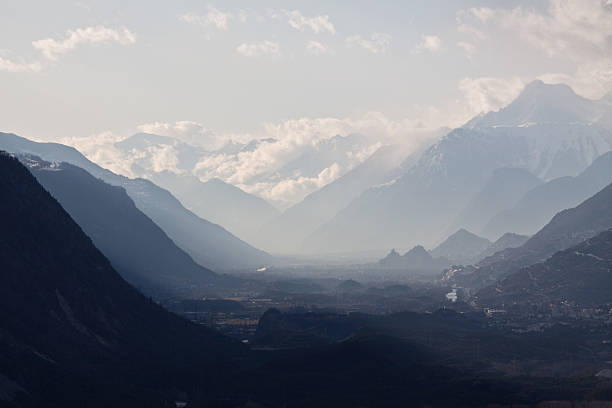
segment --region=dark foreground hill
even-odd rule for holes
[[[608,230],[578,245],[557,253],[545,262],[533,265],[510,275],[493,286],[481,290],[477,295],[479,304],[498,307],[502,305],[509,307],[516,305],[527,307],[534,305],[539,305],[563,307],[565,305],[574,304],[584,307],[595,307],[612,303],[612,230]]]
[[[66,407],[71,406],[162,406],[178,396],[182,373],[192,373],[193,364],[200,366],[202,384],[233,357],[239,355],[241,349],[225,338],[209,330],[194,325],[166,311],[146,298],[124,281],[81,229],[17,159],[0,152],[0,211],[3,215],[3,224],[0,230],[0,270],[2,277],[0,295],[0,402],[14,403],[18,406]]]
[[[66,163],[49,163],[32,156],[21,156],[20,160],[26,165],[37,179],[62,206],[92,240],[95,245],[111,262],[116,270],[128,281],[146,294],[157,298],[169,295],[188,297],[199,296],[212,293],[222,284],[223,278],[211,271],[197,264],[181,249],[177,247],[159,227],[138,209],[123,188],[107,184],[80,168]]]

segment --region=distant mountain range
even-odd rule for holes
[[[530,187],[534,188],[538,178],[546,182],[558,177],[579,175],[598,157],[612,149],[612,131],[602,119],[612,111],[612,105],[607,99],[591,100],[580,97],[565,85],[549,85],[536,81],[527,86],[517,99],[505,108],[476,118],[463,127],[454,130],[424,153],[415,165],[393,183],[368,189],[305,240],[305,251],[316,252],[353,251],[397,246],[410,247],[419,244],[430,246],[440,241],[451,227],[457,224],[462,211],[481,193],[498,168],[524,169],[534,177],[524,173],[529,182],[517,182],[516,194],[506,202],[497,203],[498,208],[485,208],[485,215],[495,216],[494,210],[503,211],[505,206],[511,208]],[[494,239],[506,232],[518,232],[511,230],[498,231]]]
[[[194,176],[177,174],[169,171],[165,171],[150,174],[149,179],[158,185],[170,191],[189,209],[202,218],[223,226],[230,232],[250,243],[261,243],[260,233],[261,227],[280,214],[278,210],[261,198],[245,192],[237,187],[216,178],[203,182]]]
[[[566,176],[554,179],[546,183],[538,185],[528,191],[509,209],[502,211],[487,222],[482,231],[483,236],[498,236],[507,230],[525,234],[533,234],[549,222],[555,214],[561,210],[574,207],[596,193],[607,185],[612,182],[612,152],[608,152],[599,157],[586,169],[575,177]]]
[[[94,164],[73,148],[55,143],[37,143],[12,134],[0,133],[0,148],[10,152],[36,155],[50,162],[65,162],[80,167],[96,177],[111,185],[123,187],[138,209],[146,215],[162,229],[179,247],[185,251],[200,265],[216,270],[262,266],[273,262],[273,258],[268,254],[253,247],[236,237],[220,226],[200,218],[188,210],[170,193],[147,180],[141,179],[132,179],[117,175]]]
[[[576,245],[612,227],[612,183],[576,207],[562,211],[555,215],[549,223],[520,247],[506,249],[496,253],[480,261],[475,267],[471,266],[447,271],[442,280],[451,281],[463,286],[474,288],[480,288],[494,284],[497,280],[516,272],[522,268],[544,261],[554,254]]]
[[[467,205],[459,214],[453,224],[453,228],[465,228],[483,235],[482,232],[485,225],[491,218],[504,211],[513,207],[516,203],[522,197],[529,191],[542,184],[542,181],[527,170],[518,168],[501,168],[494,170],[489,180],[486,181],[482,189],[471,198]],[[512,222],[504,225],[508,229],[504,229],[497,234],[487,234],[486,237],[490,239],[495,239],[507,231],[518,231],[513,228]]]
[[[477,257],[491,246],[491,242],[485,238],[480,237],[462,228],[450,236],[443,242],[431,251],[432,256],[440,258],[448,259],[454,264],[469,263]]]
[[[32,156],[19,156],[20,160],[28,167],[37,180],[62,206],[92,240],[94,244],[109,260],[122,277],[148,295],[158,298],[170,295],[186,297],[199,297],[216,292],[214,288],[220,286],[224,278],[197,264],[181,249],[152,221],[138,209],[123,188],[107,184],[78,167],[65,163],[49,163]]]
[[[280,215],[263,226],[260,231],[261,235],[261,241],[256,241],[265,248],[271,248],[278,251],[294,252],[299,251],[302,245],[302,241],[323,224],[331,219],[343,208],[368,188],[374,185],[390,182],[401,174],[405,167],[411,166],[421,152],[409,154],[404,146],[385,146],[380,148],[360,165],[329,184],[305,197],[301,202],[287,209]]]
[[[499,252],[509,248],[516,248],[521,246],[529,240],[530,236],[517,234],[513,233],[506,233],[488,247],[481,253],[477,256],[476,261],[480,261]]]
[[[417,246],[412,249],[403,255],[401,255],[393,249],[390,252],[387,256],[379,261],[379,266],[386,268],[390,268],[421,271],[429,271],[438,272],[452,264],[447,258],[434,258],[423,246]]]

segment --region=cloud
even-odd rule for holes
[[[570,86],[579,94],[596,100],[612,90],[612,58],[603,58],[591,62],[587,62],[579,65],[576,71],[571,74],[563,73],[548,73],[540,75],[538,78],[548,83],[563,83]]]
[[[221,30],[227,30],[229,21],[235,17],[230,13],[221,11],[211,6],[208,6],[208,12],[204,15],[200,15],[190,12],[180,16],[179,19],[186,23],[198,25],[205,27],[213,26]],[[246,12],[241,11],[238,17],[239,21],[245,22],[247,18]]]
[[[548,0],[544,9],[521,6],[505,9],[474,8],[457,12],[458,31],[470,36],[470,41],[461,41],[458,45],[465,50],[469,57],[475,53],[477,43],[487,38],[485,32],[509,34],[513,41],[519,40],[525,47],[534,48],[542,53],[543,57],[556,58],[558,66],[566,67],[565,71],[541,73],[538,77],[548,82],[565,82],[582,95],[593,98],[597,98],[612,90],[612,67],[610,55],[612,55],[612,3],[608,0]]]
[[[279,43],[270,41],[265,41],[245,43],[238,46],[236,50],[240,54],[247,57],[273,56],[277,57],[281,55]]]
[[[414,150],[427,140],[439,135],[438,126],[448,116],[430,107],[413,107],[410,112],[411,118],[395,120],[379,112],[370,112],[361,116],[345,118],[301,118],[266,124],[258,135],[216,133],[199,123],[191,121],[182,121],[170,123],[156,122],[139,125],[137,131],[172,137],[175,141],[131,150],[119,149],[114,144],[126,138],[110,132],[105,132],[84,137],[62,139],[61,142],[75,147],[93,161],[115,172],[131,177],[144,176],[147,172],[167,170],[178,173],[186,172],[197,176],[203,180],[218,178],[264,198],[283,208],[295,203],[311,192],[334,180],[364,161],[382,145],[401,145],[408,151]],[[180,161],[186,151],[190,151],[197,155],[195,161],[186,168],[186,162]],[[292,167],[296,160],[303,164]],[[194,146],[191,151],[183,143]]]
[[[335,180],[344,173],[338,163],[333,163],[332,165],[324,169],[314,177],[307,177],[301,176],[294,178],[287,178],[274,183],[263,182],[248,186],[241,186],[248,192],[258,195],[267,200],[274,203],[281,208],[286,208],[295,203],[301,201],[304,197],[312,192],[321,188]]]
[[[10,72],[14,73],[23,72],[39,72],[42,70],[42,66],[39,62],[29,63],[16,62],[9,59],[4,58],[0,57],[0,71]]]
[[[488,21],[489,20],[494,17],[495,12],[493,9],[484,7],[480,7],[482,8],[470,8],[469,11],[472,15],[476,17],[479,21],[484,22]]]
[[[136,128],[141,132],[171,137],[194,146],[198,146],[207,149],[214,149],[219,147],[224,142],[211,130],[206,128],[197,122],[191,121],[179,121],[172,123],[157,122],[142,124]]]
[[[294,10],[292,11],[285,11],[285,13],[288,18],[288,22],[290,26],[298,30],[302,31],[306,28],[311,29],[316,34],[327,32],[334,35],[336,31],[334,26],[327,15],[323,15],[312,17],[305,17],[299,10]]]
[[[369,39],[362,38],[360,35],[356,35],[350,36],[346,38],[346,43],[348,47],[358,46],[363,48],[375,54],[383,53],[387,52],[388,48],[390,47],[391,39],[392,39],[391,35],[383,33],[373,33]]]
[[[427,51],[433,53],[439,52],[442,48],[442,44],[441,40],[438,36],[434,35],[422,35],[422,42],[415,47],[415,52],[419,53],[420,52]]]
[[[320,55],[325,54],[329,52],[329,48],[325,45],[319,42],[315,41],[308,41],[306,45],[306,49],[309,54],[316,55]]]
[[[612,33],[612,6],[601,0],[549,0],[548,7],[546,13],[541,13],[533,9],[526,9],[522,7],[497,12],[500,27],[521,37],[527,44],[539,48],[550,56],[561,56],[580,59],[587,55],[600,54],[610,51],[612,44],[610,40]]]
[[[481,77],[477,78],[465,78],[460,81],[459,85],[459,89],[463,94],[471,115],[498,110],[508,104],[517,97],[524,87],[524,83],[519,77],[508,78]]]
[[[129,159],[118,149],[114,145],[115,143],[125,139],[109,131],[103,132],[82,137],[69,137],[58,140],[59,143],[75,147],[89,159],[103,167],[108,169],[116,173],[125,175],[129,177],[134,177],[131,167],[133,159]]]
[[[102,26],[79,28],[75,30],[68,30],[64,39],[59,40],[51,38],[43,39],[32,42],[32,46],[42,52],[43,56],[50,60],[57,60],[59,56],[65,54],[83,44],[100,44],[117,43],[123,45],[133,44],[136,40],[134,34],[126,28],[120,29],[113,29]]]
[[[469,42],[461,41],[457,43],[457,46],[464,50],[467,56],[470,57],[475,54],[477,50],[475,45]]]

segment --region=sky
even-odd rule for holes
[[[34,139],[61,141],[83,148],[90,157],[102,152],[100,147],[142,130],[179,137],[212,149],[232,140],[246,141],[262,137],[288,138],[290,146],[303,145],[340,133],[358,132],[383,141],[421,142],[421,133],[442,127],[457,127],[480,112],[498,109],[514,99],[526,83],[538,78],[550,83],[565,82],[585,97],[598,98],[612,90],[612,0],[517,0],[327,1],[129,1],[59,1],[0,0],[0,129]],[[248,189],[245,179],[225,177]]]

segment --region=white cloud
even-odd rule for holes
[[[469,42],[463,41],[457,42],[457,46],[464,50],[468,57],[470,57],[475,54],[477,50],[475,45]]]
[[[442,48],[442,44],[441,40],[438,36],[434,35],[422,35],[422,42],[415,48],[415,52],[420,52],[427,51],[433,53],[439,52]]]
[[[463,23],[458,26],[457,29],[459,33],[466,34],[470,36],[471,36],[474,41],[483,41],[487,39],[487,35],[481,30],[478,29],[472,25]]]
[[[575,72],[571,74],[563,73],[546,73],[537,77],[547,83],[564,83],[570,86],[579,94],[589,98],[596,99],[601,97],[612,90],[612,58],[603,58],[595,61],[580,64]]]
[[[384,53],[387,51],[390,46],[391,40],[392,39],[391,35],[383,33],[375,33],[371,35],[370,39],[363,38],[359,35],[354,35],[346,38],[346,45],[350,47],[355,46],[359,46],[375,54]]]
[[[104,132],[83,137],[73,137],[60,139],[59,143],[65,144],[76,148],[88,158],[101,166],[119,174],[125,175],[129,177],[134,177],[131,167],[132,161],[127,159],[120,150],[113,145],[124,138],[109,131]]]
[[[179,17],[180,20],[187,23],[192,24],[200,25],[204,27],[213,26],[221,30],[228,30],[228,21],[235,17],[230,13],[221,11],[211,6],[208,6],[208,12],[204,15],[199,15],[193,12],[187,13]],[[247,18],[246,12],[241,11],[238,17],[240,22],[245,22]]]
[[[465,50],[469,57],[475,53],[477,43],[488,37],[483,30],[492,33],[505,33],[510,35],[513,41],[519,40],[522,46],[534,48],[542,52],[543,56],[557,59],[565,71],[542,73],[539,77],[548,82],[563,82],[569,84],[579,93],[587,97],[596,98],[612,90],[612,65],[610,55],[612,55],[612,2],[599,0],[548,0],[547,5],[544,9],[521,6],[508,9],[495,9],[483,8],[462,10],[457,13],[458,31],[471,37],[470,41],[461,41],[458,45]]]
[[[478,77],[480,78],[465,78],[460,81],[459,85],[459,89],[464,95],[465,100],[471,116],[484,112],[495,111],[505,106],[517,97],[524,87],[524,82],[518,77],[510,78]]]
[[[223,142],[213,131],[204,127],[199,123],[192,121],[178,121],[174,123],[157,122],[142,124],[137,127],[140,132],[172,137],[189,144],[211,150],[219,147]]]
[[[239,22],[244,23],[246,23],[248,20],[248,14],[246,10],[240,10],[237,17]]]
[[[42,66],[39,62],[29,63],[16,62],[9,59],[4,58],[0,57],[0,71],[13,72],[13,73],[22,72],[39,72],[42,70]]]
[[[286,208],[295,203],[299,202],[308,194],[323,187],[338,178],[345,172],[338,163],[333,163],[332,165],[324,169],[314,177],[309,177],[299,176],[295,178],[286,178],[274,183],[266,182],[258,183],[248,186],[242,186],[242,188],[251,193],[256,194],[282,208]]]
[[[59,56],[77,48],[81,44],[105,44],[114,42],[123,45],[133,44],[136,40],[134,34],[126,28],[120,29],[113,29],[102,26],[79,28],[75,30],[68,30],[64,39],[61,40],[50,38],[35,41],[31,44],[42,53],[48,60],[56,60]]]
[[[327,32],[334,35],[336,31],[334,26],[329,19],[329,16],[323,15],[312,17],[306,17],[298,10],[284,12],[288,18],[288,22],[290,26],[298,30],[302,31],[306,28],[309,28],[316,34]]]
[[[248,57],[257,57],[269,55],[270,56],[281,56],[280,47],[278,43],[266,40],[266,41],[243,43],[237,47],[237,52],[242,55]]]
[[[479,20],[482,22],[485,22],[489,20],[493,17],[495,13],[493,9],[484,7],[480,7],[482,8],[472,8],[468,11]]]
[[[77,148],[93,161],[113,171],[130,177],[143,176],[141,168],[150,171],[190,172],[204,180],[216,177],[267,199],[283,208],[293,204],[311,192],[334,180],[368,158],[379,146],[392,144],[404,146],[407,151],[415,149],[425,141],[439,134],[437,130],[442,120],[448,117],[432,107],[414,107],[411,112],[412,118],[394,120],[379,112],[371,112],[359,117],[347,118],[302,118],[265,124],[261,133],[255,136],[251,135],[217,134],[201,124],[191,121],[181,121],[173,123],[155,122],[138,126],[138,131],[172,137],[177,141],[128,151],[114,147],[116,143],[126,138],[109,132],[76,138],[67,138],[59,141]],[[193,152],[200,151],[201,155],[196,165],[190,170],[180,161],[181,153],[186,151],[181,142],[194,146]],[[308,172],[301,167],[294,171],[283,170],[285,166],[307,153],[327,148],[327,153],[321,155],[317,153],[308,160]],[[226,149],[227,145],[233,142],[243,145],[253,140],[260,141],[253,149]],[[336,151],[332,139],[339,135],[347,136],[357,134],[364,136],[347,139],[338,146],[345,146]]]
[[[518,7],[508,11],[498,11],[500,25],[502,29],[512,32],[524,39],[526,43],[539,48],[551,56],[560,55],[577,59],[581,59],[586,55],[599,54],[609,52],[612,45],[610,39],[612,35],[612,7],[601,0],[549,0],[548,10],[543,14],[533,9]]]
[[[325,54],[329,52],[329,48],[325,45],[319,42],[315,41],[308,41],[306,45],[306,49],[309,54],[316,55],[320,55]]]

